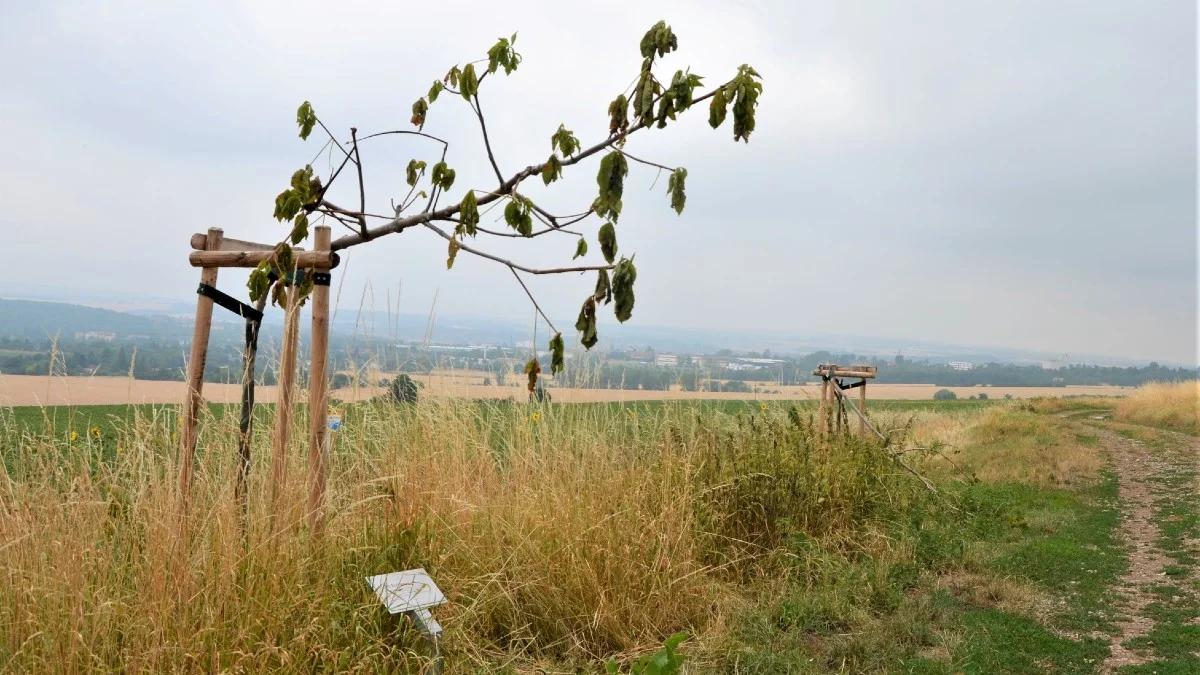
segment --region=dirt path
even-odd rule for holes
[[[1121,514],[1120,535],[1129,555],[1129,566],[1118,587],[1120,607],[1125,618],[1117,625],[1118,632],[1112,639],[1110,655],[1101,666],[1101,672],[1112,673],[1123,667],[1145,663],[1154,659],[1154,655],[1142,650],[1135,651],[1125,646],[1132,640],[1146,636],[1155,626],[1155,621],[1146,610],[1155,599],[1152,589],[1166,580],[1166,570],[1173,562],[1159,546],[1161,534],[1155,502],[1164,496],[1166,490],[1154,479],[1156,475],[1172,468],[1179,457],[1150,447],[1144,442],[1128,438],[1095,424],[1103,446],[1109,454],[1118,479]],[[1194,439],[1159,430],[1163,434],[1190,445],[1196,443]]]
[[[1123,646],[1127,641],[1147,634],[1154,627],[1154,620],[1146,615],[1145,611],[1152,598],[1150,587],[1161,580],[1169,560],[1155,545],[1160,533],[1155,520],[1154,493],[1150,477],[1163,467],[1163,463],[1144,443],[1126,438],[1106,429],[1097,429],[1104,447],[1109,452],[1118,478],[1120,503],[1122,508],[1121,537],[1128,549],[1129,569],[1121,579],[1119,588],[1127,616],[1118,626],[1118,633],[1113,639],[1110,655],[1102,665],[1101,672],[1110,673],[1124,666],[1140,664],[1149,659]]]

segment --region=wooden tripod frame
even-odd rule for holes
[[[178,461],[181,528],[186,522],[198,434],[198,424],[214,301],[248,319],[242,383],[242,411],[237,494],[244,512],[248,502],[246,485],[250,462],[249,443],[254,401],[254,370],[258,331],[265,298],[253,309],[215,290],[220,267],[252,267],[272,257],[275,246],[225,238],[220,228],[210,228],[207,233],[191,236],[190,265],[201,268],[193,339],[187,369],[187,390],[183,408]],[[327,480],[328,456],[325,413],[328,403],[329,270],[337,266],[339,257],[331,251],[331,232],[329,226],[314,227],[314,251],[295,250],[296,272],[313,275],[310,384],[309,389],[310,431],[309,435],[307,515],[310,529],[318,533],[323,525],[322,513]],[[279,391],[272,448],[271,493],[271,514],[278,514],[279,502],[286,480],[287,454],[295,392],[296,354],[298,348],[300,296],[294,283],[288,286],[278,383]]]
[[[823,433],[835,433],[849,429],[845,406],[847,389],[859,388],[857,416],[859,417],[859,434],[865,433],[868,428],[866,418],[866,402],[867,380],[876,378],[877,368],[873,366],[861,365],[840,366],[836,364],[821,364],[811,373],[822,378],[818,418],[819,430]],[[848,385],[842,383],[842,378],[858,380]]]

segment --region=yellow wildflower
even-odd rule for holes
[[[78,440],[78,434],[76,431],[72,430],[70,433],[69,438],[70,442],[74,442]]]
[[[92,426],[89,431],[92,438],[99,439],[102,434],[102,430],[97,426]]]
[[[535,424],[541,421],[541,411],[533,411],[530,416],[530,421]]]

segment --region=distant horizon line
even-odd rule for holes
[[[1020,361],[1031,362],[1057,361],[1067,365],[1087,365],[1120,367],[1141,366],[1157,363],[1165,366],[1200,369],[1200,351],[1191,362],[1168,359],[1079,352],[1075,358],[1061,359],[1060,355],[1069,357],[1072,352],[1005,345],[948,342],[937,338],[923,338],[823,333],[791,334],[775,330],[732,331],[660,324],[626,324],[612,323],[609,330],[639,332],[668,332],[683,337],[702,338],[706,341],[723,340],[739,341],[772,339],[796,342],[779,353],[809,354],[821,351],[866,356],[905,355],[905,348],[918,348],[913,358],[932,358],[940,354],[922,354],[922,348],[942,350],[941,356],[952,358],[971,354],[992,357],[1012,363]],[[60,289],[47,293],[22,293],[18,295],[0,295],[0,299],[69,305],[112,311],[132,316],[160,315],[185,319],[191,315],[187,301],[147,295],[125,296],[126,303],[107,303],[87,298],[87,290],[71,294],[83,298],[65,299],[68,289]],[[439,313],[435,317],[435,326],[443,320],[454,319],[501,324],[500,329],[528,330],[511,318],[479,314]],[[356,309],[351,320],[334,317],[331,324],[354,322],[363,314],[386,316],[389,311],[376,309]],[[772,347],[749,347],[726,344],[718,346],[712,348],[761,352]],[[428,313],[397,312],[393,318],[409,317],[423,322],[428,320]],[[623,347],[631,346],[651,336],[628,337],[615,341]],[[145,308],[146,304],[178,305],[178,311],[171,309]],[[281,319],[272,312],[265,324],[281,324]],[[832,347],[827,344],[838,340],[851,343],[844,347]],[[887,342],[897,345],[894,349],[883,347]],[[665,348],[669,351],[690,351],[687,349]],[[215,320],[224,321],[226,317],[213,316]],[[863,342],[876,344],[867,346]]]

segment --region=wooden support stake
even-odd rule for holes
[[[866,429],[866,420],[865,416],[866,412],[866,403],[867,399],[866,395],[867,387],[866,389],[867,382],[864,377],[859,388],[859,407],[862,413],[859,420],[859,435],[865,435]]]
[[[328,449],[325,443],[328,387],[327,374],[329,319],[329,285],[315,284],[312,291],[311,365],[309,395],[310,426],[309,445],[309,473],[308,514],[310,531],[318,535],[322,526],[322,508],[325,496],[328,466]],[[321,252],[330,250],[331,231],[329,226],[319,226],[314,229],[315,251]]]
[[[197,425],[202,396],[202,388],[212,321],[213,301],[205,295],[198,295],[194,329],[187,371],[187,389],[182,414],[181,440],[178,459],[179,471],[178,487],[181,531],[185,531],[189,496],[194,468],[194,456],[198,433]],[[221,228],[209,228],[206,243],[212,251],[220,246],[223,235]],[[214,267],[206,267],[201,270],[200,283],[212,286],[217,283],[218,269]]]
[[[280,516],[280,504],[285,486],[287,469],[287,452],[295,390],[294,383],[298,337],[299,297],[298,287],[292,286],[287,289],[287,297],[284,328],[278,377],[277,411],[273,442],[271,482],[271,509],[270,515],[273,520]]]
[[[822,376],[821,395],[818,418],[818,424],[819,432],[823,434],[828,432],[830,398],[830,383],[829,378]]]
[[[820,389],[820,395],[817,414],[817,430],[819,434],[822,430],[824,416],[824,412],[826,403],[826,391],[824,378],[822,377]]]

